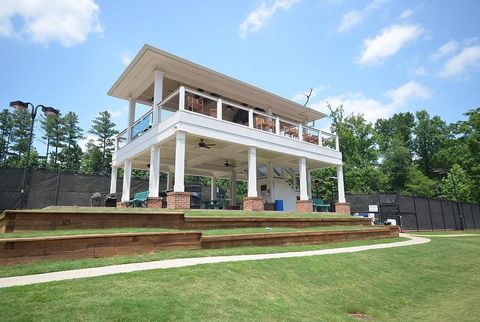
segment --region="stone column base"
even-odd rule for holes
[[[299,212],[313,212],[313,204],[312,200],[297,200],[296,203],[296,211]]]
[[[147,206],[147,208],[162,208],[162,198],[160,197],[148,197]]]
[[[167,208],[170,209],[190,209],[190,193],[188,192],[168,192],[167,195]]]
[[[116,208],[126,208],[126,206],[124,202],[119,201],[119,202],[116,203]]]
[[[246,211],[262,211],[264,210],[263,199],[264,198],[258,197],[244,197],[243,202],[243,210]]]
[[[335,206],[335,212],[341,214],[346,214],[350,215],[350,204],[348,203],[336,203]]]

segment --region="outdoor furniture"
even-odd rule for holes
[[[145,192],[140,192],[135,194],[134,198],[129,200],[125,202],[126,207],[133,206],[134,208],[137,207],[146,207],[148,202],[148,199],[149,191],[143,191]]]
[[[284,130],[283,130],[286,135],[292,138],[298,138],[298,129],[295,127],[288,126],[284,126]]]
[[[257,117],[259,116],[255,117],[255,128],[267,131],[272,130],[274,130],[275,126],[274,122],[270,120],[268,120],[262,117]]]
[[[316,211],[318,212],[320,208],[320,211],[328,212],[330,207],[330,204],[326,203],[321,199],[312,199],[313,207],[314,211]]]
[[[188,110],[203,114],[203,112],[204,104],[203,99],[194,97],[195,96],[187,96],[187,108]]]
[[[304,134],[304,141],[310,143],[318,144],[319,140],[318,142],[318,136],[310,134]]]

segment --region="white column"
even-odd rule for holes
[[[219,98],[217,102],[217,119],[222,120],[223,116],[222,117],[223,109],[223,102],[221,98]]]
[[[135,98],[129,97],[129,103],[128,116],[127,135],[127,143],[132,141],[132,134],[131,127],[132,125],[135,121],[136,100]]]
[[[122,199],[121,197],[122,202],[126,202],[126,201],[130,200],[130,185],[131,179],[132,165],[132,161],[127,159],[126,159],[124,163],[123,185],[122,192]]]
[[[157,145],[152,145],[150,152],[150,160],[149,183],[149,197],[159,197],[159,186],[160,164],[160,147]]]
[[[182,131],[176,131],[176,140],[175,163],[175,177],[174,192],[184,192],[184,181],[185,159],[185,138],[186,134]]]
[[[111,179],[110,190],[110,194],[115,194],[116,192],[117,181],[118,169],[116,166],[112,166],[111,171]]]
[[[345,197],[344,184],[343,171],[343,167],[344,166],[340,165],[338,166],[337,167],[337,175],[338,195],[338,202],[341,203],[345,203],[346,201]]]
[[[312,195],[311,178],[311,171],[309,170],[307,170],[307,190],[308,198],[311,199],[312,199]]]
[[[230,182],[231,180],[230,193],[230,206],[236,206],[237,187],[236,180],[236,175],[235,171],[232,170],[231,175]]]
[[[299,159],[299,165],[300,185],[300,200],[309,200],[308,194],[307,191],[307,176],[306,163],[306,159],[303,157]]]
[[[256,148],[254,147],[249,147],[248,152],[248,188],[247,197],[258,197],[257,192],[257,179],[256,158]]]
[[[279,117],[276,117],[275,124],[276,124],[275,126],[276,134],[279,135],[280,133],[280,121]]]
[[[217,198],[217,189],[216,178],[217,177],[213,176],[211,178],[211,201],[216,200]]]
[[[248,116],[249,127],[252,128],[254,127],[253,120],[254,119],[253,114],[253,108],[252,110],[250,107]]]
[[[299,124],[298,129],[299,138],[297,138],[301,141],[303,141],[303,125],[301,124]]]
[[[185,88],[184,86],[180,86],[179,93],[179,110],[184,110],[185,108]]]
[[[152,115],[153,121],[153,125],[159,124],[161,112],[161,108],[157,105],[162,102],[163,96],[163,84],[164,76],[163,72],[159,71],[160,70],[155,70],[154,73],[154,89],[153,110]]]
[[[273,203],[275,199],[274,198],[274,182],[273,167],[272,162],[268,162],[267,165],[267,191],[269,191],[269,195],[267,199],[269,203]]]

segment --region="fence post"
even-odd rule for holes
[[[470,203],[470,207],[472,219],[473,221],[474,229],[476,229],[475,216],[474,216],[472,203]]]
[[[58,205],[58,201],[59,189],[61,177],[61,173],[59,170],[57,177],[56,193],[55,196],[55,206],[57,206]]]
[[[432,217],[431,210],[430,200],[431,199],[427,198],[427,202],[429,211],[430,222],[431,224],[431,228],[432,232],[434,230]]]
[[[414,209],[416,222],[417,231],[419,231],[418,215],[417,213],[416,204],[416,200],[415,196],[412,196],[414,205]]]
[[[440,198],[440,202],[442,215],[444,230],[446,230],[445,216],[444,214],[443,203],[443,202]]]
[[[455,209],[453,203],[453,201],[450,201],[453,213],[453,217],[455,226],[455,230],[457,230],[457,223],[455,215]]]

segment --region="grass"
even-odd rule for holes
[[[364,245],[395,242],[405,240],[404,238],[390,238],[365,241],[343,242],[337,243],[313,245],[279,246],[254,246],[230,248],[214,249],[184,250],[166,250],[155,253],[151,253],[136,255],[129,255],[101,258],[90,258],[74,260],[56,261],[45,261],[9,266],[0,266],[0,277],[17,276],[67,270],[130,263],[143,262],[170,259],[215,256],[241,255],[271,253],[277,253],[295,251],[304,251]]]
[[[192,209],[185,211],[186,216],[201,216],[224,217],[280,217],[287,218],[285,217],[306,218],[351,218],[351,216],[347,214],[325,213],[318,212],[304,213],[283,211],[283,212],[268,211],[256,212],[247,212],[239,210],[216,210]],[[160,209],[148,208],[131,208],[97,207],[83,207],[61,206],[49,206],[38,211],[45,211],[43,212],[56,211],[77,211],[100,212],[139,212],[137,213],[157,211]],[[179,212],[179,210],[161,209],[162,212]]]
[[[116,321],[141,321],[158,320],[201,321],[205,320],[242,321],[355,321],[346,314],[358,311],[369,316],[374,321],[479,321],[480,257],[476,255],[480,248],[480,239],[472,237],[450,239],[434,239],[428,244],[347,254],[203,265],[173,269],[148,271],[19,287],[0,289],[0,321],[19,321],[33,320],[54,321],[74,320],[91,321],[109,320]]]

